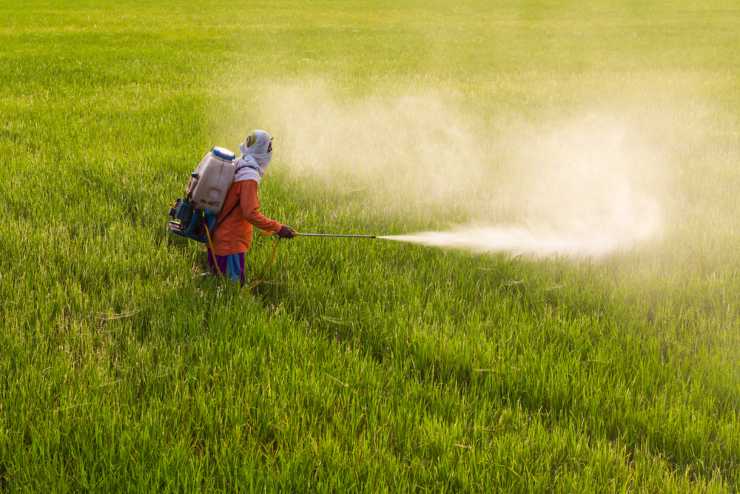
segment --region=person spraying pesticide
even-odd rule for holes
[[[267,131],[255,130],[240,146],[241,156],[236,162],[234,180],[227,193],[221,213],[217,217],[217,226],[213,238],[213,252],[209,249],[208,257],[209,265],[214,272],[222,274],[234,281],[244,282],[244,256],[251,248],[253,225],[263,231],[276,233],[280,239],[291,239],[296,235],[293,229],[263,215],[260,211],[259,194],[259,185],[272,156],[272,137]]]
[[[216,147],[205,156],[192,176],[184,199],[179,199],[171,210],[169,228],[172,233],[206,243],[208,247],[208,263],[211,271],[243,285],[245,281],[244,266],[244,256],[251,249],[253,225],[266,232],[273,233],[282,239],[291,239],[297,234],[293,229],[263,215],[260,210],[259,195],[259,186],[272,156],[272,136],[264,130],[254,130],[240,146],[241,155],[238,159],[228,150]]]

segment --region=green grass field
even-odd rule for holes
[[[737,492],[740,486],[740,12],[736,2],[674,0],[645,2],[485,1],[147,2],[3,0],[0,4],[0,137],[2,226],[0,238],[0,492],[139,491],[327,491]],[[296,240],[279,244],[277,263],[265,274],[272,240],[257,239],[248,259],[249,276],[268,279],[250,294],[199,275],[204,255],[198,245],[174,241],[165,231],[166,213],[204,152],[213,144],[232,147],[270,114],[257,107],[261,88],[318,79],[327,82],[343,102],[418,88],[450,95],[460,109],[499,130],[509,121],[576,114],[587,100],[651,107],[666,117],[664,144],[672,148],[671,221],[660,241],[597,261],[481,255],[387,242]],[[373,203],[290,176],[278,134],[271,176],[262,187],[263,212],[302,230],[394,233],[449,226],[433,217],[378,210]]]

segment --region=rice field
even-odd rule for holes
[[[740,488],[740,81],[740,7],[730,1],[576,2],[548,1],[501,2],[339,1],[299,2],[4,0],[0,3],[0,198],[3,208],[0,249],[0,492],[230,491],[331,492],[735,492]],[[422,208],[409,204],[412,186],[391,173],[384,197],[367,180],[348,188],[296,167],[313,142],[319,161],[331,165],[338,135],[354,143],[340,108],[368,108],[410,92],[434,97],[475,123],[477,138],[577,116],[589,108],[621,108],[669,153],[659,194],[666,211],[664,229],[653,241],[597,259],[484,254],[377,240],[298,239],[280,242],[272,264],[273,239],[258,238],[247,258],[248,277],[262,283],[242,291],[203,274],[205,253],[200,245],[177,240],[166,232],[167,211],[201,157],[213,144],[235,148],[252,127],[275,131],[275,157],[261,191],[263,212],[302,231],[396,234],[445,228],[474,218],[461,200]],[[413,136],[434,140],[435,121],[418,108]],[[485,148],[494,163],[505,162],[507,145]],[[316,140],[294,141],[310,125]],[[388,168],[403,171],[413,158],[403,158]],[[368,115],[371,130],[384,127]]]

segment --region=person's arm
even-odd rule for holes
[[[256,181],[252,180],[242,182],[240,200],[240,205],[244,218],[250,223],[260,229],[263,230],[277,233],[283,227],[280,223],[265,216],[259,210],[260,207],[258,195],[258,185]]]

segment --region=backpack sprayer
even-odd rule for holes
[[[204,243],[209,240],[210,233],[214,231],[217,226],[217,215],[221,210],[227,193],[235,175],[235,154],[227,149],[219,147],[215,147],[204,156],[196,169],[191,175],[190,180],[186,188],[185,197],[177,200],[170,210],[169,215],[168,229],[173,234]]]
[[[169,215],[168,229],[173,234],[207,244],[209,250],[215,258],[215,254],[211,234],[218,226],[217,217],[222,208],[226,195],[235,175],[236,166],[234,153],[225,148],[215,147],[204,156],[196,169],[191,175],[184,198],[178,199],[170,210]],[[222,274],[219,267],[216,262],[217,271]]]

